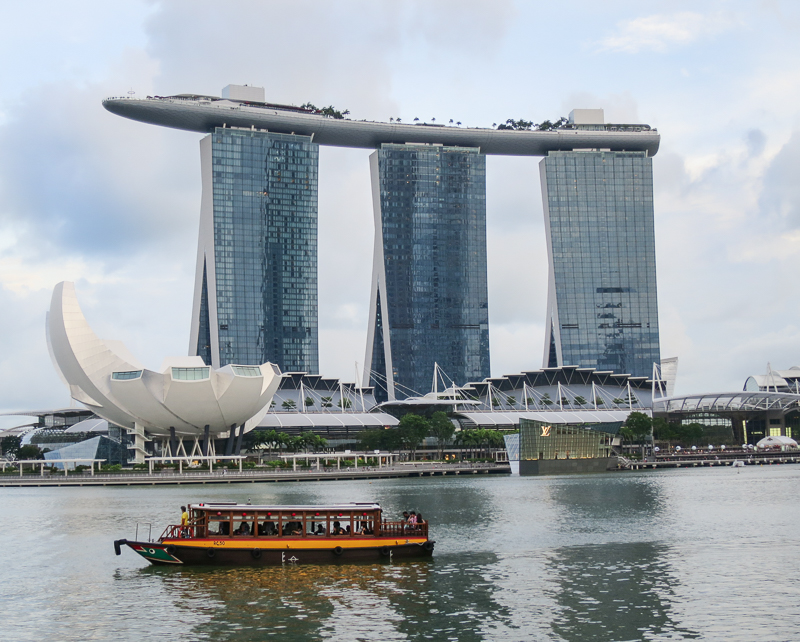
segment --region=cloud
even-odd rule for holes
[[[765,172],[763,183],[764,188],[760,201],[760,207],[763,218],[789,229],[800,229],[800,181],[798,181],[798,169],[800,165],[800,132],[795,131],[791,137],[774,158]]]
[[[646,50],[664,52],[673,45],[678,46],[686,45],[709,36],[713,36],[731,28],[737,23],[729,14],[721,13],[704,14],[695,12],[681,12],[672,14],[659,14],[627,20],[618,23],[616,33],[603,39],[599,42],[601,50],[634,53]]]

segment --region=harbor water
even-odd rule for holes
[[[0,602],[3,606],[0,635],[5,640],[332,640],[351,642],[358,640],[560,640],[577,641],[672,640],[800,640],[800,556],[799,465],[734,468],[727,467],[533,478],[480,476],[332,482],[206,486],[53,488],[0,488],[0,508],[6,520],[0,536]],[[136,524],[153,523],[153,537],[179,519],[181,503],[217,500],[275,504],[304,504],[375,500],[382,504],[386,519],[397,518],[403,510],[417,510],[428,520],[436,547],[432,561],[332,566],[290,566],[270,568],[192,568],[152,567],[127,548],[119,558],[113,554],[113,539],[133,538]]]

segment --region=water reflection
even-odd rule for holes
[[[548,554],[550,571],[555,589],[551,591],[556,607],[551,624],[552,630],[564,640],[580,642],[613,640],[617,641],[662,638],[694,639],[701,636],[677,624],[673,608],[676,598],[674,588],[676,580],[668,561],[672,553],[669,546],[648,542],[567,547],[553,550]]]
[[[447,562],[409,562],[400,564],[209,569],[145,568],[140,573],[162,583],[163,593],[179,610],[197,613],[202,621],[192,628],[190,638],[245,641],[280,635],[290,639],[392,640],[451,639],[467,642],[484,640],[486,630],[507,625],[508,610],[494,599],[495,584],[487,579],[487,569],[497,562],[494,555],[474,555]]]

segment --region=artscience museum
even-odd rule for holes
[[[160,371],[145,369],[121,342],[100,339],[91,329],[80,308],[73,283],[63,281],[55,287],[47,320],[48,346],[56,368],[73,398],[104,419],[126,429],[133,438],[134,463],[144,463],[146,441],[157,440],[162,442],[162,452],[174,455],[214,455],[214,440],[227,436],[226,455],[241,445],[242,434],[256,425],[267,411],[281,379],[280,370],[270,362],[257,365],[227,365],[221,368],[207,367],[200,356],[165,358]]]

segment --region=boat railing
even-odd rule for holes
[[[385,521],[381,523],[381,536],[401,536],[428,537],[428,523],[424,522],[416,524],[410,524],[404,521],[391,522]]]
[[[148,528],[148,542],[152,541],[152,523],[148,522],[141,523],[142,527],[147,526]],[[138,533],[140,524],[138,521],[136,525],[135,541],[139,541],[139,537]]]

